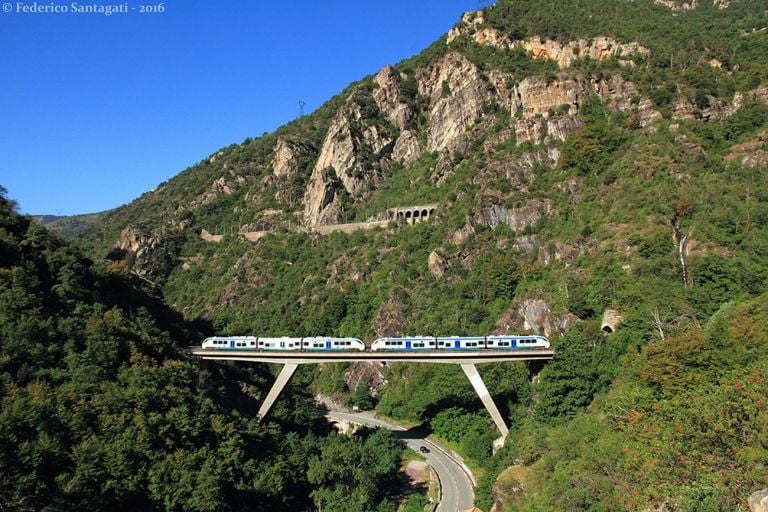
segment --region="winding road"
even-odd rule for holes
[[[347,413],[331,411],[324,414],[330,419],[336,419],[358,424],[383,428],[395,431],[408,447],[418,452],[422,446],[429,448],[429,453],[422,453],[429,465],[433,468],[439,479],[442,492],[442,497],[436,512],[460,512],[472,507],[474,502],[474,493],[472,480],[462,464],[447,452],[444,448],[433,441],[422,437],[418,434],[403,427],[385,422],[365,413]]]

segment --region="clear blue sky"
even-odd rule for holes
[[[304,100],[307,114],[355,80],[419,52],[444,33],[459,19],[460,13],[478,8],[478,0],[359,0],[291,1],[241,0],[166,0],[163,13],[142,14],[132,10],[143,4],[128,0],[128,14],[105,15],[73,13],[71,1],[38,0],[38,6],[67,7],[68,13],[17,13],[18,2],[0,3],[0,183],[24,213],[65,215],[103,210],[126,203],[222,147],[273,130],[299,114],[299,100]],[[104,4],[103,0],[79,0],[79,4]]]

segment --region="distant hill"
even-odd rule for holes
[[[91,226],[97,223],[106,215],[113,210],[105,210],[107,211],[85,214],[66,216],[44,215],[33,215],[29,216],[35,221],[54,231],[65,240],[71,240],[82,234]]]

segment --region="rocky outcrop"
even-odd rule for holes
[[[605,60],[616,57],[621,61],[630,62],[628,58],[637,55],[645,56],[650,54],[649,50],[636,42],[622,43],[610,37],[600,36],[589,40],[581,39],[563,44],[553,40],[536,37],[514,43],[514,46],[522,47],[535,58],[551,60],[557,62],[560,69],[565,69],[578,59],[589,58],[596,60]]]
[[[672,107],[672,118],[679,120],[689,120],[694,119],[696,111],[696,107],[684,96],[679,96]]]
[[[551,305],[545,301],[538,299],[528,299],[520,301],[516,301],[513,305],[498,321],[494,332],[499,333],[508,333],[520,328],[538,334],[542,334],[548,337],[554,334],[560,334],[569,331],[574,323],[578,318],[571,314],[557,315],[553,314]]]
[[[560,69],[565,69],[578,59],[589,58],[596,60],[605,60],[616,57],[623,63],[633,63],[629,58],[637,55],[646,56],[651,52],[637,42],[623,43],[610,37],[600,36],[590,39],[581,39],[564,43],[550,39],[546,39],[536,36],[523,40],[513,40],[495,28],[484,26],[485,21],[482,11],[464,13],[460,23],[449,32],[447,38],[447,44],[451,44],[456,38],[465,35],[470,38],[477,44],[502,49],[522,48],[534,58],[556,61]]]
[[[768,166],[768,131],[763,131],[753,138],[732,148],[730,152],[725,159],[728,162],[740,162],[744,167],[751,168],[762,166]]]
[[[307,144],[294,141],[287,140],[283,138],[279,138],[275,147],[272,163],[273,175],[279,178],[288,178],[294,175],[298,172],[302,157],[313,153],[316,149]]]
[[[386,382],[386,378],[383,373],[383,363],[377,362],[353,362],[345,371],[343,375],[343,379],[348,389],[354,391],[360,385],[365,386],[372,390],[372,395],[376,397],[376,389]]]
[[[751,512],[768,512],[768,489],[763,489],[755,492],[749,496],[748,502]]]
[[[198,196],[190,202],[189,209],[191,210],[201,205],[209,204],[226,195],[231,195],[239,185],[246,183],[248,179],[246,176],[236,175],[230,171],[228,175],[221,176],[213,181],[209,189]]]
[[[429,256],[427,264],[431,274],[438,279],[442,278],[445,272],[446,268],[446,262],[436,251],[432,251]]]
[[[594,80],[591,83],[593,90],[600,96],[602,101],[611,109],[613,110],[637,115],[637,120],[641,127],[645,128],[662,119],[662,115],[652,107],[655,107],[649,98],[641,96],[635,85],[631,82],[627,81],[620,75],[614,75],[608,79]]]
[[[468,220],[466,224],[449,235],[449,241],[455,245],[459,245],[476,232],[470,220]]]
[[[475,216],[477,221],[493,229],[497,228],[500,224],[505,224],[510,227],[513,231],[519,232],[528,227],[532,227],[544,217],[553,213],[553,209],[550,200],[546,199],[533,199],[529,200],[522,206],[515,208],[509,208],[500,203],[495,204],[487,198],[482,198],[482,202],[487,203],[491,203],[481,209]]]
[[[373,327],[376,337],[385,337],[398,336],[402,335],[402,327],[405,321],[402,303],[393,295],[392,295],[381,304],[374,318]]]
[[[304,197],[304,218],[306,224],[311,225],[333,223],[337,222],[341,211],[339,196],[343,189],[353,197],[357,197],[375,176],[376,170],[370,167],[371,163],[362,158],[364,153],[378,155],[392,141],[374,125],[366,126],[359,107],[354,103],[343,106],[332,121],[327,132]]]
[[[528,142],[535,144],[539,144],[543,142],[546,131],[546,120],[542,117],[527,119],[519,119],[514,122],[514,127],[516,139],[516,143],[519,145]]]
[[[388,65],[383,68],[374,76],[373,80],[375,87],[372,93],[373,98],[379,109],[392,123],[400,128],[404,128],[412,117],[413,113],[408,105],[400,101],[400,73],[393,67]]]
[[[420,137],[415,133],[409,130],[403,130],[396,141],[393,149],[392,156],[393,160],[399,161],[405,165],[411,164],[418,160],[423,153],[424,149]]]
[[[743,93],[739,92],[735,93],[731,103],[714,97],[709,97],[709,107],[701,110],[701,117],[706,120],[720,120],[728,117],[732,115],[742,108],[747,103],[753,101],[768,103],[768,84]]]
[[[421,76],[419,82],[419,93],[430,98],[430,108],[428,124],[427,150],[434,151],[445,149],[452,150],[459,146],[466,131],[482,113],[483,102],[491,96],[478,68],[465,57],[457,53],[450,53],[431,66],[425,75]]]
[[[516,238],[512,246],[513,250],[527,254],[531,254],[535,251],[539,241],[538,235],[525,235]]]
[[[559,111],[566,109],[568,114],[576,114],[579,105],[589,98],[589,92],[587,83],[576,79],[570,78],[565,75],[559,75],[555,80],[549,81],[543,77],[532,77],[522,80],[512,91],[513,110],[522,110],[522,117],[527,119],[537,116],[550,117],[550,111]]]
[[[567,264],[579,256],[585,253],[586,249],[586,245],[575,245],[561,241],[555,240],[540,249],[538,259],[542,264],[547,265],[557,262],[563,262]]]
[[[534,144],[546,143],[565,140],[567,136],[576,131],[583,125],[583,121],[579,117],[561,115],[563,116],[554,116],[547,118],[539,117],[528,119],[522,119],[516,120],[514,126],[517,145],[521,144],[525,142],[530,142]]]
[[[675,0],[653,0],[657,5],[661,5],[668,8],[673,11],[679,12],[680,11],[689,11],[698,8],[698,0],[691,0],[690,2]]]
[[[139,249],[141,244],[140,245],[139,237],[136,232],[132,227],[128,226],[122,230],[118,239],[115,245],[116,248],[125,251],[130,251],[135,254]]]
[[[515,158],[511,158],[490,162],[481,172],[478,176],[477,183],[481,183],[484,180],[497,180],[502,177],[507,180],[512,188],[518,192],[525,193],[528,191],[528,186],[537,179],[533,169],[538,165],[543,165],[552,166],[556,164],[559,158],[559,149],[553,147],[531,152],[527,152],[520,156]]]

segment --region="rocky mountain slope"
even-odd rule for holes
[[[115,210],[78,241],[92,257],[125,261],[132,271],[157,285],[168,301],[188,318],[208,318],[217,332],[307,335],[333,333],[367,338],[400,333],[478,333],[534,331],[579,347],[568,361],[582,367],[567,386],[547,369],[531,384],[527,369],[488,368],[509,419],[524,432],[566,423],[605,392],[638,349],[700,329],[725,303],[761,294],[768,278],[763,225],[768,218],[766,174],[768,112],[768,17],[764,3],[743,0],[694,2],[602,0],[524,2],[500,0],[492,8],[466,15],[442,38],[420,54],[355,83],[316,111],[264,136],[222,149],[127,206]],[[508,459],[477,447],[488,422],[452,368],[397,367],[347,373],[368,374],[380,398],[379,411],[425,423],[487,468]],[[659,496],[639,495],[628,509],[687,503],[667,485]],[[327,392],[353,391],[338,370],[323,370],[315,382]],[[715,492],[716,507],[745,507],[745,496]],[[336,232],[336,224],[376,220],[351,233]],[[587,510],[586,500],[548,509]],[[450,431],[459,416],[470,425],[463,434]],[[534,463],[544,456],[536,451],[526,463]],[[717,472],[715,462],[702,473]],[[526,506],[537,507],[535,495]]]

